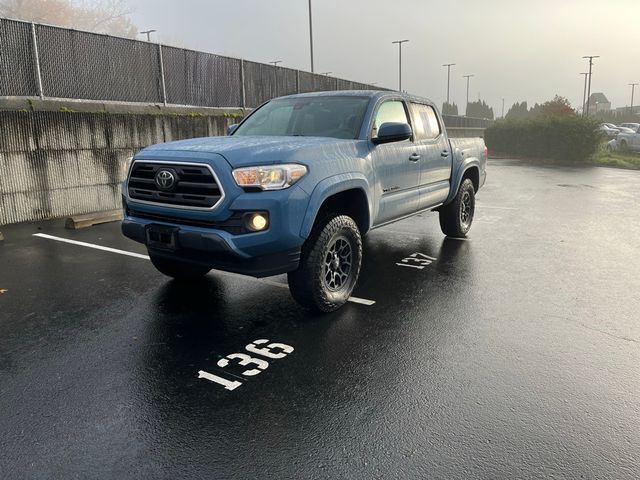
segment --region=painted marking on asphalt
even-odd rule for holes
[[[485,205],[478,202],[478,204],[477,204],[479,208],[498,209],[507,210],[518,210],[518,208],[512,207],[497,206],[489,205]]]
[[[41,233],[38,233],[33,236],[62,242],[86,247],[118,254],[149,260],[149,256],[132,252],[102,246],[89,243],[72,240]]]
[[[51,235],[40,233],[35,233],[33,236],[71,244],[119,254],[147,260],[151,260],[148,255],[141,254],[103,246],[85,242],[77,241]],[[288,285],[273,280],[265,279],[258,279],[230,272],[216,271],[218,273],[232,277],[252,280],[281,288],[288,288]],[[375,301],[352,296],[347,300],[350,302],[370,306],[375,305]]]
[[[227,390],[231,391],[243,385],[246,377],[253,377],[265,371],[270,365],[268,361],[258,357],[252,357],[244,353],[232,353],[217,361],[216,366],[220,369],[224,369],[230,365],[232,360],[238,360],[235,365],[245,367],[252,365],[256,367],[242,371],[240,376],[224,370],[220,372],[238,379],[233,381],[221,376],[202,370],[198,370],[198,378],[205,379],[222,386]],[[267,339],[258,339],[246,346],[245,350],[257,355],[268,358],[271,360],[284,358],[294,351],[294,347],[281,343],[272,343]],[[264,344],[269,344],[263,347],[258,347]]]
[[[0,294],[3,294],[7,292],[9,290],[5,289],[0,289]]]

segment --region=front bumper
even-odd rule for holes
[[[258,278],[286,273],[297,269],[300,258],[300,247],[291,248],[281,252],[257,256],[247,257],[232,249],[222,235],[214,231],[207,232],[178,228],[177,233],[177,245],[175,250],[169,250],[148,248],[150,255],[162,256],[200,265],[205,265],[213,269],[253,276]],[[146,231],[147,225],[153,224],[126,218],[122,221],[122,231],[125,236],[140,243],[147,244]]]

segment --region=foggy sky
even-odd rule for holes
[[[397,39],[410,39],[403,47],[403,89],[432,99],[440,105],[446,97],[446,70],[442,63],[457,63],[452,69],[451,96],[463,113],[466,93],[464,74],[476,74],[471,80],[470,100],[485,99],[499,116],[503,97],[507,108],[515,101],[544,102],[557,94],[567,97],[575,108],[582,104],[583,78],[579,73],[588,71],[583,55],[601,55],[595,62],[591,92],[605,92],[613,107],[630,105],[630,82],[640,82],[640,0],[441,0],[437,1],[401,0],[313,0],[315,72],[331,71],[338,77],[394,88],[398,87],[398,48],[390,43]],[[153,28],[158,30],[156,41],[262,62],[283,60],[282,66],[310,70],[307,0],[130,0],[133,21],[142,29]],[[640,91],[637,87],[635,104],[640,103]]]

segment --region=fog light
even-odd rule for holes
[[[252,213],[245,216],[245,220],[247,228],[253,231],[261,231],[265,229],[268,225],[268,214],[265,212],[258,212],[256,213]]]

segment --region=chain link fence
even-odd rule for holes
[[[242,107],[253,108],[274,97],[297,93],[332,90],[381,89],[373,86],[327,76],[207,53],[99,34],[0,18],[0,97],[31,97],[132,102],[211,107]]]

